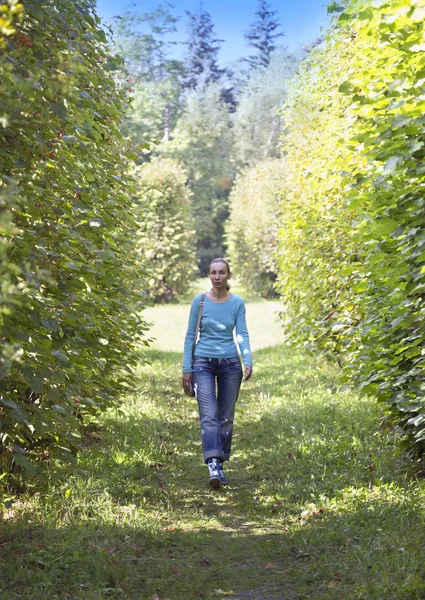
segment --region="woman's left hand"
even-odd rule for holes
[[[251,377],[252,373],[252,366],[246,365],[245,364],[244,369],[243,381],[246,381]]]

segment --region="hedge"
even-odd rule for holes
[[[3,40],[0,56],[0,130],[2,150],[0,160],[1,243],[0,248],[0,416],[1,420],[0,457],[2,479],[12,486],[20,486],[22,467],[30,476],[39,462],[53,458],[72,460],[80,443],[80,423],[119,401],[119,395],[129,384],[136,359],[132,351],[142,335],[145,325],[138,315],[145,282],[134,248],[136,225],[132,185],[126,174],[131,162],[118,129],[127,100],[114,83],[114,72],[119,66],[109,54],[107,40],[91,0],[28,0],[23,3],[9,0],[2,2],[0,28]]]
[[[174,301],[186,298],[191,285],[198,272],[196,254],[196,243],[191,203],[192,195],[187,185],[188,174],[182,163],[171,158],[153,157],[151,161],[142,165],[135,170],[138,182],[136,195],[138,203],[138,236],[137,251],[148,278],[148,286],[145,292],[147,302],[154,303]]]
[[[262,162],[252,167],[246,167],[238,176],[233,184],[229,200],[230,208],[230,216],[226,223],[226,238],[228,246],[228,254],[237,277],[249,289],[264,297],[269,298],[277,295],[274,286],[277,274],[277,268],[275,258],[275,252],[280,219],[280,196],[283,185],[285,173],[285,160],[275,159]]]
[[[358,384],[367,393],[372,393],[388,408],[391,421],[406,447],[422,453],[425,436],[424,368],[425,364],[425,317],[423,303],[425,280],[425,170],[423,165],[425,141],[425,63],[424,28],[425,4],[423,0],[383,0],[376,2],[362,0],[349,2],[345,8],[332,5],[340,14],[325,46],[313,52],[302,73],[303,93],[294,88],[288,109],[295,118],[290,124],[287,151],[293,174],[289,193],[290,203],[306,206],[309,201],[299,202],[305,193],[313,201],[295,225],[285,217],[280,236],[280,285],[289,315],[287,331],[299,341],[337,353],[348,381]],[[290,272],[285,272],[292,255],[295,264]],[[309,102],[311,118],[301,112]],[[310,136],[322,141],[311,145]],[[293,238],[296,246],[289,250]]]

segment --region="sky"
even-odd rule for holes
[[[216,37],[223,40],[219,58],[220,63],[224,66],[251,52],[247,46],[243,35],[255,19],[255,13],[258,7],[258,0],[203,0],[204,9],[209,12],[215,25],[215,31]],[[295,51],[301,47],[311,44],[326,29],[327,19],[327,5],[331,2],[326,0],[269,0],[272,9],[277,12],[276,16],[281,24],[285,36],[277,41],[286,46],[291,51]],[[162,2],[153,0],[97,0],[97,9],[98,15],[108,22],[115,15],[120,15],[133,4],[133,9],[143,13],[150,12]],[[170,4],[175,7],[171,12],[176,16],[181,16],[181,21],[177,24],[180,40],[186,39],[187,17],[185,11],[197,12],[199,8],[199,0],[171,0]],[[180,52],[184,53],[184,46]]]

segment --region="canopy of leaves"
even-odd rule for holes
[[[221,97],[220,86],[211,83],[205,90],[195,90],[188,93],[186,106],[170,141],[161,145],[159,152],[165,155],[174,157],[182,161],[189,174],[189,184],[193,195],[192,208],[197,239],[197,253],[201,272],[204,276],[212,259],[223,254],[223,243],[224,223],[228,215],[228,195],[235,168],[230,159],[230,153],[232,145],[232,132],[229,126],[229,115],[227,107]]]
[[[198,88],[203,88],[210,83],[219,81],[224,74],[224,70],[219,68],[218,63],[218,54],[222,40],[215,38],[214,33],[214,25],[209,13],[202,8],[196,13],[187,12],[189,17],[188,38],[187,44],[188,50],[185,62],[186,75],[184,83],[185,87],[193,89]]]
[[[136,144],[140,141],[151,140],[155,142],[169,137],[171,131],[175,125],[181,109],[182,79],[184,70],[183,63],[172,56],[173,48],[176,42],[170,41],[170,35],[175,32],[178,18],[173,16],[168,5],[159,5],[157,9],[150,13],[139,13],[128,10],[119,19],[114,29],[116,47],[123,60],[123,72],[121,78],[123,86],[131,91],[133,100],[123,120],[121,131],[130,137]]]
[[[139,223],[137,250],[142,264],[148,276],[147,299],[151,302],[161,302],[184,298],[187,294],[190,284],[197,274],[195,234],[191,212],[191,194],[187,184],[188,175],[182,164],[172,159],[157,157],[137,168],[138,183],[137,196],[139,205],[137,211]]]
[[[284,127],[284,122],[282,116],[282,108],[287,98],[287,91],[289,82],[296,74],[299,62],[295,56],[284,51],[275,53],[267,67],[252,72],[248,80],[243,87],[239,96],[236,111],[233,116],[234,128],[234,143],[233,154],[236,160],[244,164],[251,164],[271,158],[276,158],[281,155],[280,140]]]
[[[425,414],[423,373],[425,348],[425,325],[423,307],[423,289],[425,273],[423,195],[425,171],[423,167],[425,66],[424,26],[425,4],[423,0],[383,0],[378,2],[350,1],[341,13],[325,47],[314,50],[292,92],[286,119],[290,131],[286,144],[289,176],[280,239],[280,287],[285,299],[288,331],[299,340],[337,352],[349,379],[360,384],[365,391],[374,393],[389,406],[396,425],[407,443],[421,447],[425,439]]]
[[[146,327],[137,315],[143,286],[143,273],[133,251],[132,239],[136,231],[131,183],[126,176],[129,161],[117,128],[126,100],[114,83],[115,60],[107,53],[106,37],[90,0],[27,0],[22,4],[8,0],[1,3],[2,19],[12,23],[1,30],[5,39],[0,55],[1,137],[0,174],[1,240],[0,249],[0,414],[2,425],[0,444],[0,464],[3,471],[26,469],[30,472],[34,462],[51,457],[71,459],[78,445],[80,420],[86,415],[92,415],[116,401],[130,379],[135,357],[131,352]]]
[[[285,164],[284,160],[270,160],[258,164],[254,167],[246,168],[236,179],[231,191],[229,200],[231,213],[226,225],[228,252],[234,271],[247,288],[254,291],[264,297],[272,297],[275,293],[273,284],[276,278],[277,268],[274,257],[277,241],[277,236],[280,220],[280,198],[284,180]]]

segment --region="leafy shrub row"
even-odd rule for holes
[[[136,195],[139,203],[138,254],[148,277],[148,286],[145,292],[147,301],[151,303],[177,300],[185,297],[197,273],[196,242],[191,213],[191,193],[187,185],[188,173],[180,162],[170,158],[153,157],[150,162],[138,167],[136,173],[138,182]]]
[[[280,193],[283,185],[285,169],[285,164],[283,160],[275,159],[258,163],[256,166],[245,168],[238,176],[232,188],[230,196],[230,207],[231,213],[226,225],[226,231],[229,257],[239,279],[251,290],[264,297],[271,297],[275,295],[274,284],[277,273],[277,269],[274,258],[280,217]]]
[[[339,357],[347,378],[386,403],[393,422],[407,447],[422,451],[425,435],[424,367],[425,363],[425,315],[423,305],[425,278],[425,170],[423,164],[425,141],[425,76],[424,29],[425,3],[421,0],[384,0],[377,2],[360,0],[349,2],[343,10],[334,4],[333,8],[341,13],[324,46],[312,52],[292,90],[286,116],[289,131],[285,146],[289,173],[284,196],[284,210],[279,246],[279,288],[284,297],[286,330],[290,337],[311,347],[318,346]]]
[[[9,0],[1,2],[3,43],[0,52],[1,140],[0,173],[0,228],[2,236],[0,247],[0,415],[1,421],[0,462],[3,478],[24,468],[31,472],[36,462],[53,457],[71,459],[78,445],[81,419],[111,405],[128,383],[135,358],[132,352],[145,327],[138,314],[144,279],[134,248],[137,227],[132,185],[126,175],[129,163],[118,129],[126,100],[114,82],[115,61],[107,54],[106,39],[90,0],[27,0],[22,4]]]

